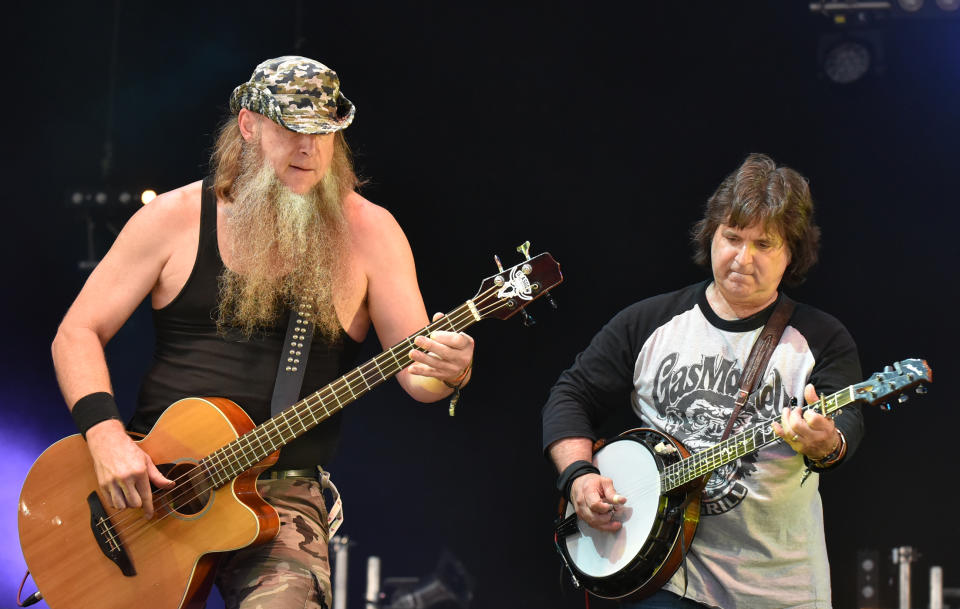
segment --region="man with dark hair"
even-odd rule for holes
[[[642,425],[670,435],[694,453],[719,442],[727,425],[751,347],[783,297],[780,283],[799,284],[816,259],[819,231],[813,220],[813,206],[806,180],[793,170],[777,166],[768,156],[753,154],[723,182],[707,203],[704,218],[694,226],[695,259],[713,273],[707,281],[632,304],[608,322],[556,383],[543,410],[543,447],[561,474],[559,482],[581,521],[600,531],[619,531],[627,504],[612,483],[591,464],[597,426],[614,411],[631,405]],[[659,591],[644,600],[624,603],[630,607],[659,608],[679,607],[766,608],[831,606],[829,575],[817,474],[802,482],[809,471],[820,472],[834,467],[854,453],[864,431],[859,407],[846,407],[835,420],[798,407],[797,400],[817,401],[817,390],[827,395],[862,379],[855,343],[839,320],[798,302],[760,378],[759,387],[736,417],[735,431],[759,423],[769,424],[784,442],[743,457],[713,474],[701,496],[700,524],[683,565]]]
[[[260,63],[249,81],[236,88],[229,102],[233,116],[222,127],[212,161],[213,176],[164,194],[134,214],[69,309],[53,342],[53,357],[61,390],[88,444],[104,499],[117,509],[140,508],[148,519],[153,515],[151,484],[163,489],[172,484],[128,436],[114,401],[103,348],[147,294],[152,300],[157,342],[152,366],[143,383],[130,430],[147,433],[167,406],[187,396],[223,396],[241,405],[257,424],[271,417],[271,398],[285,344],[288,310],[299,310],[316,323],[300,396],[316,390],[353,367],[359,346],[372,324],[382,345],[389,348],[429,324],[418,285],[411,248],[392,214],[356,193],[357,181],[342,132],[354,120],[355,106],[342,94],[337,74],[321,63],[303,57],[285,56]],[[327,558],[328,522],[316,468],[329,462],[337,440],[340,422],[335,417],[284,447],[279,461],[258,484],[261,495],[280,512],[280,532],[273,541],[228,555],[217,580],[229,608],[329,607],[330,570]],[[405,392],[422,403],[440,400],[469,380],[474,342],[467,334],[439,331],[416,339],[412,365],[396,375]],[[294,371],[302,354],[291,349]]]

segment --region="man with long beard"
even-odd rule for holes
[[[167,406],[185,396],[223,396],[237,402],[258,424],[270,417],[272,395],[285,338],[288,310],[300,311],[316,323],[303,382],[303,393],[310,393],[349,370],[371,323],[385,348],[395,344],[428,324],[408,241],[389,212],[360,196],[342,130],[353,121],[355,106],[340,92],[338,76],[321,63],[301,57],[286,56],[263,62],[231,96],[232,116],[221,129],[212,159],[213,176],[159,196],[130,219],[65,316],[53,344],[54,363],[63,395],[89,446],[103,497],[117,509],[140,508],[148,519],[154,512],[151,487],[166,488],[172,484],[127,434],[114,400],[103,347],[149,293],[152,302],[157,340],[153,364],[144,381],[129,430],[147,433]],[[335,417],[285,446],[278,462],[258,483],[259,492],[280,512],[281,530],[273,541],[226,555],[217,580],[228,607],[325,607],[330,605],[327,513],[316,471],[333,456],[340,421]],[[466,334],[438,331],[415,340],[420,349],[409,352],[414,363],[396,376],[404,390],[418,401],[434,403],[469,381],[474,341]]]

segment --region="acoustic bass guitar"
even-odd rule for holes
[[[139,508],[115,510],[100,493],[88,447],[80,434],[67,437],[44,451],[29,471],[21,491],[18,513],[19,537],[24,558],[40,594],[53,609],[127,609],[138,606],[153,609],[202,609],[211,586],[218,553],[272,540],[280,528],[278,514],[257,494],[257,475],[276,462],[281,448],[413,363],[407,354],[416,347],[413,338],[439,330],[458,332],[485,318],[507,319],[563,280],[559,265],[545,252],[484,280],[475,296],[443,317],[258,426],[236,403],[224,398],[187,398],[170,405],[139,445],[176,485],[154,493],[155,516],[147,521]]]

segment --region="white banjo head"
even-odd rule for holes
[[[653,456],[648,448],[640,442],[626,438],[609,443],[594,454],[593,462],[604,476],[611,478],[616,492],[627,498],[626,503],[617,509],[614,519],[622,522],[623,526],[616,532],[601,531],[591,527],[581,520],[577,520],[579,532],[565,538],[566,546],[570,559],[579,570],[588,576],[599,577],[610,576],[625,567],[637,556],[650,535],[657,513],[660,496],[660,473]],[[574,512],[572,505],[568,503],[565,516]]]

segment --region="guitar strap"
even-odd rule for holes
[[[732,431],[738,416],[760,379],[762,371],[766,369],[769,360],[778,343],[793,312],[795,305],[794,301],[781,292],[779,301],[753,345],[745,365],[735,404],[720,442],[725,441]],[[689,494],[687,499],[680,507],[680,513],[684,515],[688,502],[702,493],[711,474],[707,474],[703,479],[697,491]],[[687,576],[686,556],[689,548],[683,546],[684,537],[682,531],[680,536],[682,560],[684,571],[684,597],[686,592]]]
[[[310,320],[312,316],[309,305],[304,305],[295,310],[290,308],[288,327],[285,340],[282,347],[271,404],[271,416],[275,416],[287,407],[298,401],[303,382],[308,357],[313,335],[313,328]]]
[[[276,416],[286,408],[298,401],[302,387],[314,332],[310,305],[301,305],[296,309],[290,308],[287,333],[282,347],[271,404],[271,416]],[[338,490],[330,479],[330,474],[317,465],[318,474],[317,479],[321,486],[322,501],[327,501],[322,491],[327,490],[332,496],[332,505],[328,511],[328,536],[332,538],[343,521],[342,501]]]

